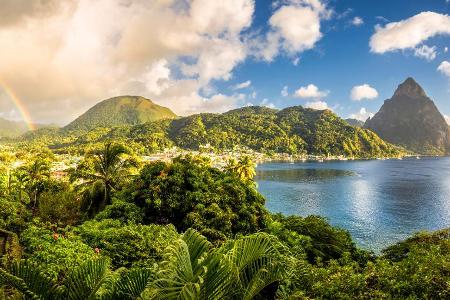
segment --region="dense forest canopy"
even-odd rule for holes
[[[133,126],[106,127],[97,127],[91,130],[76,130],[70,126],[60,130],[40,130],[26,134],[22,137],[21,142],[48,146],[56,151],[76,151],[82,148],[111,139],[118,141],[123,141],[144,153],[152,153],[176,146],[184,149],[197,150],[204,146],[217,151],[230,150],[236,147],[245,147],[263,153],[284,153],[296,155],[311,154],[325,156],[343,156],[360,158],[377,157],[391,157],[400,155],[404,153],[402,149],[385,142],[369,130],[352,126],[329,110],[316,110],[297,106],[278,110],[262,107],[247,107],[233,110],[223,114],[203,113],[175,119],[150,122]],[[84,128],[80,125],[76,128]]]

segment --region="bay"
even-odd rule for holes
[[[270,211],[282,213],[286,215],[319,215],[327,218],[331,224],[348,230],[357,244],[361,247],[378,252],[387,246],[404,239],[416,232],[424,230],[434,230],[450,227],[450,157],[428,157],[419,159],[411,158],[400,160],[393,159],[385,160],[305,162],[292,163],[280,162],[261,163],[257,168],[256,179],[259,191],[266,197],[266,205]]]

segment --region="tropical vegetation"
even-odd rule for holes
[[[115,142],[108,141],[90,149],[65,177],[58,177],[51,167],[55,161],[53,153],[42,148],[31,151],[3,150],[0,156],[0,299],[448,299],[450,295],[450,229],[420,233],[377,254],[358,247],[346,230],[332,226],[321,216],[287,216],[271,213],[264,207],[265,198],[257,191],[254,179],[254,164],[250,157],[241,157],[220,169],[213,167],[208,159],[188,155],[169,161],[139,162],[132,148]]]

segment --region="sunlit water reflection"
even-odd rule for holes
[[[312,214],[324,216],[334,225],[347,229],[358,244],[365,248],[377,251],[420,230],[432,230],[450,227],[450,158],[423,158],[419,160],[415,159],[399,160],[341,161],[320,163],[316,162],[296,163],[269,163],[258,165],[257,172],[258,189],[267,199],[266,205],[272,212],[281,212],[288,215],[299,215],[304,216]]]

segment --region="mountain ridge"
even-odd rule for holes
[[[134,125],[127,125],[110,128],[96,128],[87,132],[82,130],[39,131],[28,134],[22,137],[24,142],[40,142],[45,141],[50,148],[56,151],[82,151],[83,147],[91,144],[100,143],[110,140],[118,141],[131,145],[136,145],[136,149],[148,154],[168,149],[175,146],[187,150],[200,150],[206,146],[218,151],[235,149],[241,147],[264,153],[286,153],[294,155],[311,154],[325,156],[343,156],[364,158],[377,157],[392,157],[404,154],[403,149],[394,146],[382,140],[372,131],[350,125],[330,110],[318,110],[297,106],[289,107],[279,110],[259,106],[238,108],[221,114],[215,113],[203,113],[172,119],[165,119]]]

